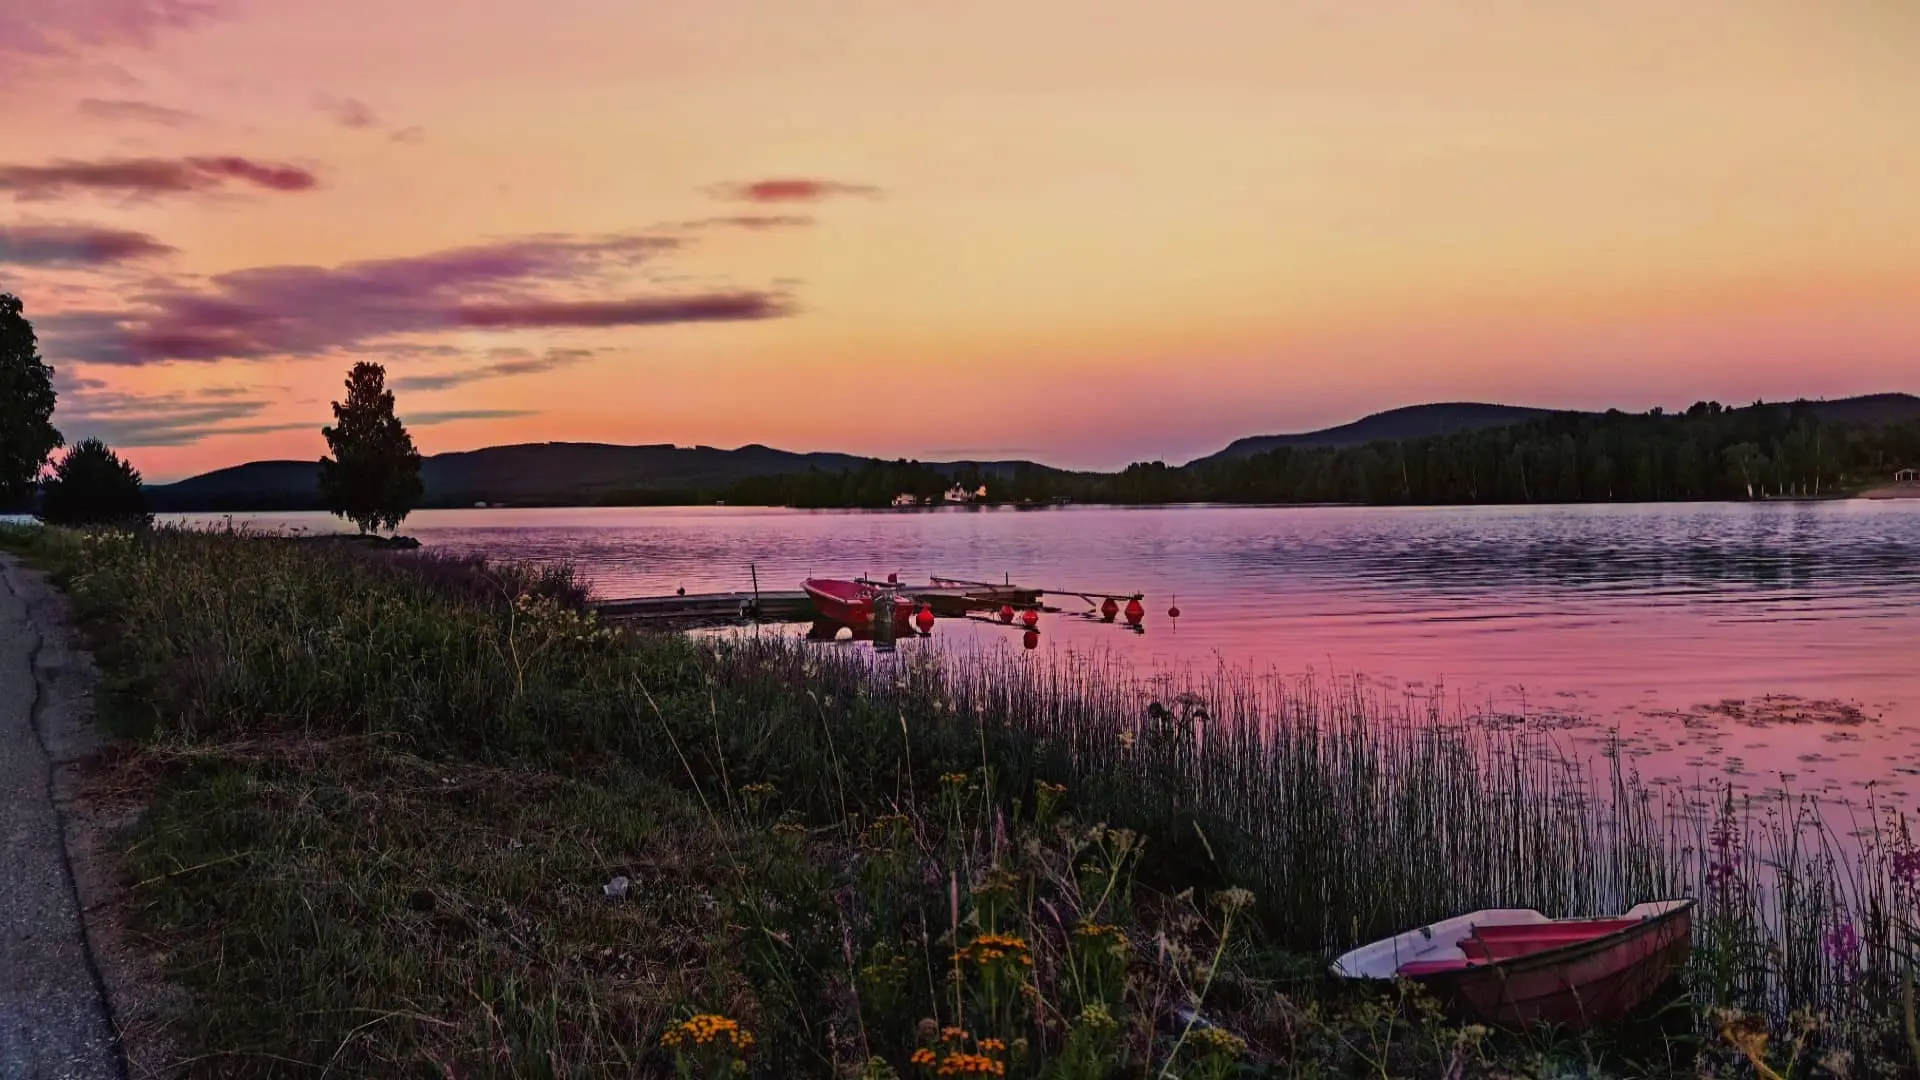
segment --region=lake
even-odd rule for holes
[[[1113,651],[1141,670],[1222,663],[1261,672],[1360,678],[1385,692],[1442,697],[1451,705],[1543,717],[1564,727],[1569,745],[1594,752],[1616,728],[1643,775],[1677,780],[1731,778],[1750,789],[1780,785],[1858,800],[1870,782],[1882,799],[1912,811],[1920,785],[1920,500],[1519,507],[1375,508],[1336,507],[981,508],[864,512],[730,508],[483,509],[416,512],[404,529],[432,549],[578,564],[605,597],[748,589],[752,565],[764,590],[794,590],[805,576],[944,575],[1063,589],[1148,594],[1144,631],[1051,613],[1042,619],[1042,650]],[[920,647],[1020,645],[1015,631],[944,620]],[[340,524],[325,514],[236,515],[258,527],[326,531]]]

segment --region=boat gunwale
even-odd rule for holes
[[[1580,959],[1648,934],[1671,921],[1684,916],[1690,920],[1692,911],[1698,906],[1697,898],[1684,897],[1650,902],[1670,905],[1658,913],[1642,917],[1636,924],[1595,937],[1582,939],[1511,957],[1474,963],[1408,976],[1401,975],[1396,964],[1394,971],[1384,974],[1357,974],[1345,970],[1342,961],[1365,949],[1404,936],[1397,934],[1350,950],[1330,964],[1330,973],[1343,980],[1381,982],[1407,977],[1420,982],[1462,981],[1477,976],[1497,974],[1503,978]],[[1543,918],[1540,926],[1574,920]],[[1414,933],[1425,928],[1416,928],[1403,933]],[[1493,910],[1527,910],[1523,909],[1488,909]]]

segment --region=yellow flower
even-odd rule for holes
[[[1246,1042],[1224,1029],[1208,1027],[1194,1030],[1190,1033],[1190,1037],[1203,1053],[1233,1058],[1238,1057],[1246,1051]]]
[[[744,1053],[754,1045],[754,1037],[736,1021],[716,1014],[699,1014],[669,1029],[661,1038],[661,1046],[679,1050],[690,1042],[696,1047],[703,1047],[717,1042],[726,1044],[733,1052]]]

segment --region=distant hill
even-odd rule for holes
[[[838,474],[877,464],[876,459],[836,453],[797,453],[756,445],[727,450],[709,447],[554,442],[510,445],[428,456],[423,463],[424,507],[464,507],[479,502],[517,506],[631,504],[725,497],[728,489],[745,481],[818,471]],[[1407,406],[1320,431],[1244,438],[1178,472],[1194,474],[1193,466],[1243,459],[1284,446],[1335,449],[1356,448],[1370,443],[1474,432],[1560,416],[1593,415],[1488,403],[1457,402]],[[258,461],[147,489],[150,505],[158,512],[320,509],[314,461]],[[921,463],[950,477],[977,472],[984,480],[1000,479],[999,492],[1040,502],[1055,497],[1129,502],[1145,497],[1130,488],[1100,489],[1098,474],[1073,474],[1023,461]],[[1769,404],[1763,408],[1800,407],[1829,422],[1878,426],[1920,419],[1920,396],[1888,393],[1825,401]]]
[[[1560,411],[1489,403],[1457,402],[1409,406],[1374,414],[1347,424],[1307,433],[1243,437],[1219,452],[1189,463],[1195,465],[1269,452],[1284,446],[1311,448],[1341,448],[1361,446],[1374,442],[1421,438],[1510,426],[1550,416]],[[1831,400],[1766,403],[1771,407],[1801,406],[1822,420],[1835,423],[1886,424],[1920,419],[1920,397],[1904,393],[1883,393]]]
[[[1878,424],[1901,423],[1920,419],[1920,397],[1904,393],[1882,393],[1825,401],[1799,402],[1801,406],[1810,410],[1822,421],[1839,423]]]
[[[731,450],[708,447],[679,448],[668,444],[629,446],[607,444],[554,442],[510,445],[426,456],[422,463],[423,507],[461,507],[483,502],[511,505],[578,505],[609,501],[645,501],[648,495],[670,498],[717,491],[746,479],[808,472],[842,472],[870,463],[873,459],[837,453],[794,453],[755,444]],[[319,509],[318,467],[315,461],[272,460],[242,464],[147,489],[150,506],[158,512],[227,512]],[[972,465],[987,477],[1009,474],[1020,462],[958,462],[933,465],[944,469]]]
[[[1196,464],[1269,452],[1284,446],[1314,448],[1339,448],[1365,445],[1371,442],[1419,438],[1512,425],[1551,415],[1552,410],[1487,403],[1459,402],[1408,406],[1373,414],[1343,425],[1307,433],[1254,436],[1238,439],[1221,451],[1190,463]]]

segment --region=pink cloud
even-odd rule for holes
[[[682,296],[629,298],[606,301],[525,301],[466,306],[453,312],[456,323],[467,326],[496,329],[638,326],[693,322],[757,320],[782,316],[790,312],[782,297],[760,291]]]
[[[339,125],[354,129],[364,129],[385,126],[371,107],[364,102],[353,98],[336,98],[324,94],[316,97],[314,106],[331,115]]]
[[[135,197],[215,191],[233,181],[257,188],[286,192],[301,191],[317,187],[317,177],[306,169],[286,164],[258,162],[240,156],[199,156],[182,158],[118,158],[89,161],[62,160],[43,165],[0,165],[0,192],[11,191],[17,200],[56,198],[83,192],[102,192]]]
[[[177,128],[190,126],[201,122],[201,117],[188,111],[136,100],[109,100],[86,97],[75,106],[81,115],[94,119],[110,122],[137,122]]]
[[[708,190],[718,198],[761,203],[816,202],[832,197],[844,196],[877,197],[882,193],[876,186],[806,178],[770,178],[746,183],[720,185]]]
[[[104,265],[172,253],[175,249],[144,233],[82,225],[0,225],[0,264],[46,267],[83,267]]]
[[[463,327],[485,329],[637,326],[777,317],[789,313],[782,295],[752,292],[699,295],[576,299],[582,290],[605,288],[615,275],[678,245],[672,238],[642,235],[587,237],[541,235],[400,258],[361,261],[334,267],[270,266],[217,275],[204,286],[171,283],[134,297],[132,308],[119,311],[77,311],[48,316],[41,321],[49,353],[85,362],[122,365],[319,355],[342,351],[377,351],[382,340]]]
[[[220,0],[9,0],[0,7],[0,70],[5,68],[4,58],[10,56],[30,59],[72,60],[91,50],[114,47],[150,48],[162,33],[187,29],[224,17],[231,8]]]
[[[734,228],[757,232],[789,228],[802,228],[811,226],[816,223],[816,218],[804,215],[734,215],[693,220],[681,223],[680,227],[690,229],[717,228]]]

